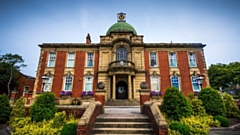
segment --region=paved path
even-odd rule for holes
[[[240,130],[223,130],[219,131],[211,131],[210,130],[209,135],[240,135]]]

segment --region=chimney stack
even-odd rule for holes
[[[91,44],[91,38],[89,32],[86,38],[86,44]]]

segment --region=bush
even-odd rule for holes
[[[76,135],[76,131],[77,125],[72,123],[68,123],[70,124],[65,124],[62,129],[61,131],[61,135]]]
[[[221,124],[222,127],[229,127],[230,124],[227,118],[223,116],[219,115],[215,116],[214,115],[214,120],[218,120]]]
[[[235,103],[233,97],[229,94],[225,93],[223,94],[224,102],[224,103],[226,107],[226,115],[227,117],[231,117],[240,118],[240,111],[238,107]]]
[[[189,101],[191,105],[192,109],[192,115],[197,116],[206,116],[207,115],[205,109],[202,105],[202,101],[194,97],[193,93],[191,93],[187,96],[189,97]]]
[[[25,99],[21,96],[15,103],[15,106],[12,108],[11,115],[9,116],[14,117],[25,117],[26,115],[25,103]]]
[[[223,100],[221,96],[217,91],[212,88],[204,88],[199,92],[198,97],[202,102],[207,114],[214,116],[216,115],[220,115],[225,116],[226,112],[226,108],[224,104]]]
[[[22,118],[26,116],[25,101],[26,100],[22,97],[20,97],[15,103],[15,105],[12,109],[10,116],[10,120],[9,123],[10,125],[14,124],[15,120],[15,119],[20,118]]]
[[[55,128],[59,128],[63,126],[66,122],[66,112],[64,111],[62,112],[55,113],[55,117],[53,118],[53,122],[52,127]]]
[[[62,127],[58,128],[52,128],[51,126],[54,122],[53,120],[49,120],[49,121],[44,120],[40,122],[32,122],[30,117],[26,117],[19,120],[18,121],[15,125],[15,129],[16,130],[12,131],[12,135],[56,135],[60,134]]]
[[[190,104],[186,98],[176,87],[172,87],[167,89],[163,98],[163,101],[161,107],[160,105],[160,109],[161,109],[168,119],[173,120],[178,120],[183,117],[187,117],[191,115],[192,111]]]
[[[200,117],[192,116],[191,117],[183,118],[179,121],[182,123],[186,125],[190,128],[190,134],[194,134],[195,135],[195,134],[208,135],[209,129],[209,125],[205,123],[202,123],[199,118]]]
[[[0,95],[0,113],[1,111],[0,116],[0,124],[2,124],[6,123],[9,119],[11,110],[8,97],[6,94],[2,94],[4,95]]]
[[[190,128],[187,126],[179,122],[172,122],[169,126],[170,129],[173,130],[180,131],[178,132],[184,135],[190,135]]]
[[[38,98],[34,104],[30,107],[30,114],[32,121],[39,122],[45,120],[49,120],[53,118],[54,118],[54,116],[56,112],[57,108],[56,107],[56,103],[54,102],[55,98],[56,98],[54,94],[50,92],[46,92],[44,93],[38,97]]]

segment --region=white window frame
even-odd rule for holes
[[[84,91],[93,91],[93,76],[85,76],[84,83]],[[89,89],[87,88],[87,84],[91,85],[91,89]],[[90,80],[89,81],[89,79],[90,79]]]
[[[191,76],[192,88],[195,93],[195,91],[198,92],[201,90],[199,83],[198,85],[198,79],[197,81],[198,76]]]
[[[55,67],[56,59],[56,53],[54,52],[49,52],[48,65],[48,67]],[[52,65],[52,63],[53,63],[53,64]]]
[[[190,52],[188,53],[189,65],[191,67],[197,67],[197,65],[196,54],[194,52]],[[192,63],[194,64],[191,64]]]
[[[171,76],[171,83],[173,88],[174,85],[172,84],[178,84],[178,87],[177,87],[180,91],[181,89],[180,88],[179,77],[177,76]],[[176,87],[176,86],[175,85],[175,87]]]
[[[160,82],[159,79],[160,81],[159,76],[151,76],[151,91],[160,91]],[[159,87],[155,89],[154,87]],[[155,85],[157,86],[154,86]]]
[[[48,79],[44,86],[44,87],[43,91],[46,92],[50,92],[52,90],[52,86],[53,76],[48,76]]]
[[[169,52],[169,66],[172,67],[177,67],[177,62],[176,53],[174,52]],[[175,62],[175,65],[171,65],[171,60],[174,64]]]
[[[158,67],[158,60],[157,53],[155,52],[151,52],[149,53],[150,61],[149,65],[150,63],[150,67]],[[153,66],[152,64],[152,60],[155,60],[155,64]],[[153,56],[153,54],[154,54],[154,55]]]
[[[71,52],[68,53],[67,67],[74,67],[75,59],[75,53]]]
[[[94,67],[94,53],[92,52],[87,52],[86,63],[86,67]],[[92,60],[92,66],[89,66],[89,61]]]
[[[73,83],[73,76],[65,76],[64,87],[64,91],[72,91]],[[66,88],[68,84],[70,84],[70,88],[68,89],[66,89]]]
[[[24,86],[23,95],[23,97],[25,93],[29,91],[30,87],[31,86],[25,85],[27,86]]]

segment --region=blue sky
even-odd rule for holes
[[[227,63],[240,61],[240,0],[111,0],[23,0],[0,0],[0,55],[8,53],[18,54],[22,56],[28,66],[20,70],[25,74],[35,76],[39,60],[40,49],[37,44],[48,43],[84,43],[87,33],[90,33],[91,37],[93,43],[100,43],[99,35],[105,35],[109,27],[113,24],[117,22],[117,13],[122,12],[126,13],[126,21],[134,27],[139,35],[144,35],[144,43],[151,43],[169,42],[178,43],[203,43],[207,45],[204,49],[207,65],[219,63]]]

